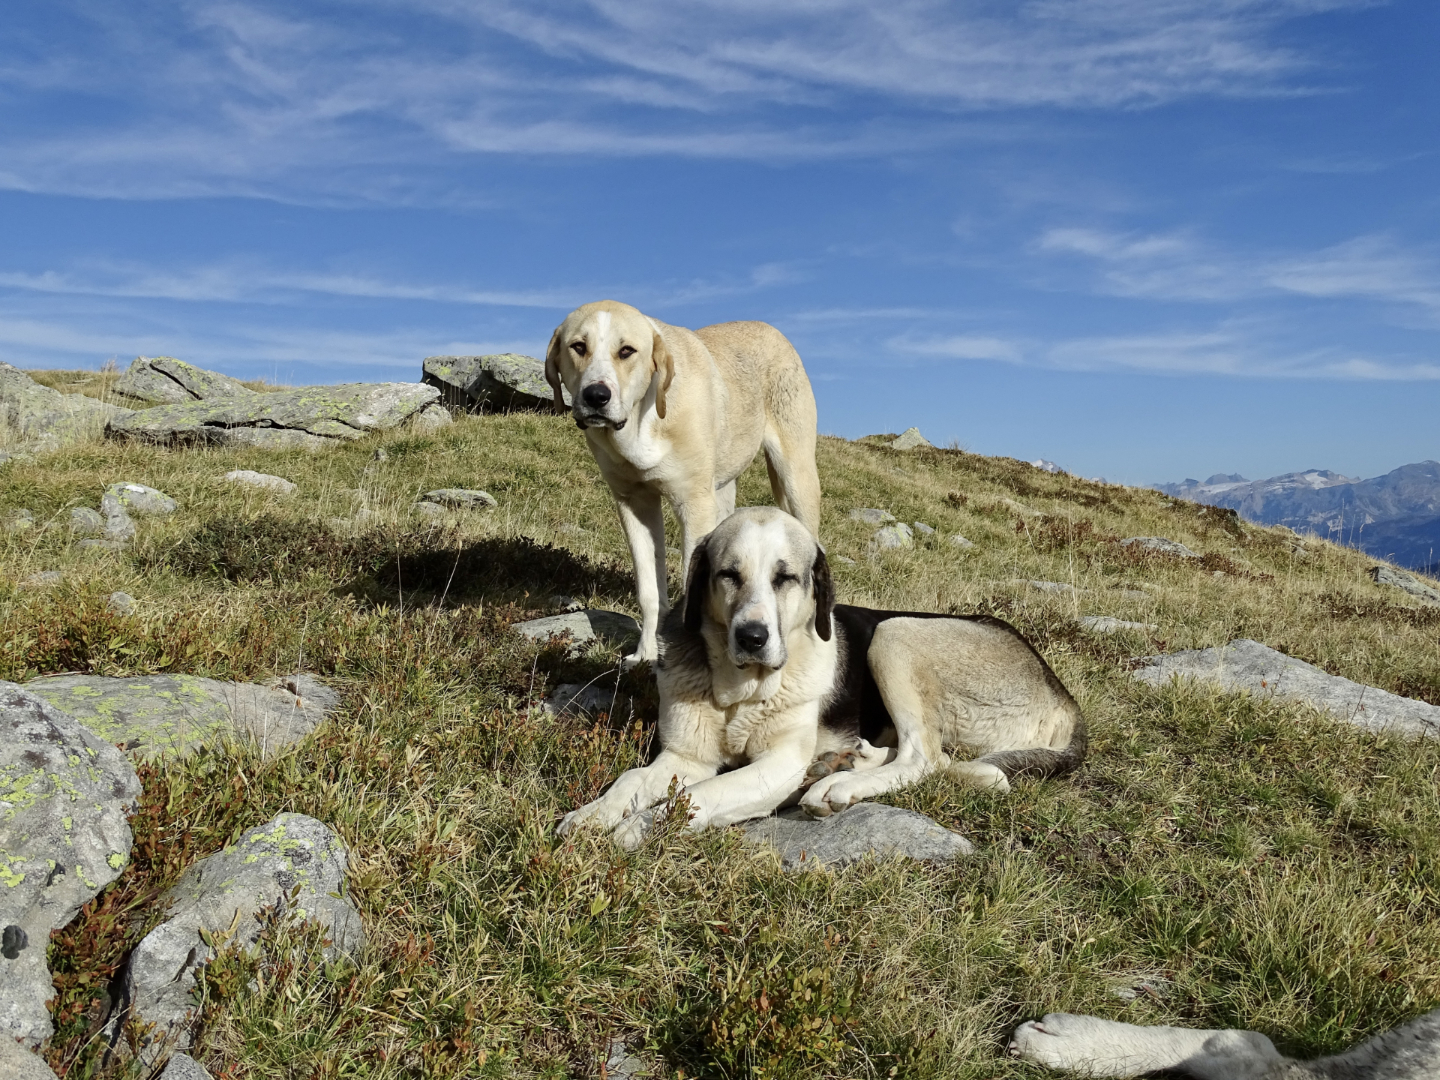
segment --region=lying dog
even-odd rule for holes
[[[641,619],[641,639],[626,665],[656,658],[659,618],[669,609],[661,496],[669,499],[682,528],[685,566],[699,540],[735,508],[735,480],[764,449],[775,501],[818,536],[821,491],[816,466],[816,404],[802,362],[788,340],[776,328],[760,322],[724,323],[693,331],[654,321],[629,305],[603,300],[574,310],[557,328],[547,350],[546,377],[554,391],[556,412],[564,411],[561,384],[570,392],[575,418],[615,499],[634,563]]]
[[[1085,756],[1085,724],[1078,706],[1042,658],[1013,628],[998,619],[887,612],[834,604],[828,563],[812,534],[794,518],[774,508],[746,508],[725,519],[697,548],[691,563],[683,616],[668,619],[659,669],[661,752],[653,764],[623,773],[604,796],[569,814],[559,826],[562,834],[589,820],[613,830],[623,846],[639,844],[675,779],[689,797],[691,827],[720,826],[768,814],[801,794],[810,765],[825,754],[854,753],[855,768],[817,778],[799,801],[808,812],[820,817],[921,779],[938,768],[977,786],[1006,790],[1015,775],[1052,776],[1074,769]]]
[[[1440,1009],[1372,1039],[1345,1053],[1309,1062],[1298,1062],[1281,1056],[1268,1038],[1255,1032],[1234,1030],[1198,1030],[1159,1026],[1142,1027],[1083,1015],[1053,1014],[1017,1027],[1010,1045],[1011,1055],[1034,1063],[1091,1077],[1137,1077],[1161,1071],[1208,1080],[1433,1080],[1440,1075]]]

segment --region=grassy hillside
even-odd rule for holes
[[[71,1076],[91,1075],[105,978],[155,919],[155,896],[190,862],[283,809],[315,814],[351,844],[351,883],[371,941],[362,966],[324,965],[306,936],[278,929],[263,958],[212,964],[200,1056],[216,1073],[236,1077],[599,1076],[599,1050],[610,1037],[632,1038],[667,1076],[1010,1078],[1042,1075],[1003,1057],[1003,1037],[1017,1021],[1050,1010],[1090,1011],[1121,1019],[1259,1027],[1293,1053],[1325,1053],[1440,1004],[1440,747],[1367,735],[1300,707],[1192,688],[1149,689],[1128,676],[1132,657],[1250,637],[1349,677],[1440,704],[1440,614],[1369,582],[1359,553],[1261,528],[1151,491],[1104,486],[957,451],[892,452],[875,440],[820,440],[825,532],[842,601],[1001,615],[1028,633],[1081,702],[1091,725],[1091,759],[1079,774],[994,797],[937,778],[887,800],[925,813],[971,837],[980,854],[945,868],[897,862],[794,876],[732,832],[666,833],[629,855],[593,834],[558,843],[553,824],[648,751],[649,728],[552,720],[533,706],[555,682],[604,677],[616,657],[598,648],[575,660],[506,629],[562,592],[633,613],[628,557],[608,494],[573,425],[560,417],[521,415],[464,419],[439,435],[364,442],[323,455],[88,445],[0,471],[0,513],[27,507],[44,527],[6,533],[0,543],[0,677],[20,681],[52,671],[171,672],[254,680],[303,668],[320,673],[344,694],[343,711],[295,752],[270,763],[239,747],[145,770],[135,861],[53,946],[59,1031],[47,1056]],[[141,521],[139,539],[124,553],[80,551],[64,527],[71,506],[96,506],[102,486],[120,479],[155,485],[181,502],[173,518]],[[846,516],[866,505],[939,530],[911,551],[868,554],[869,529]],[[485,487],[500,508],[432,523],[408,510],[418,492],[445,486]],[[279,474],[300,485],[291,497],[232,488],[220,476],[235,467]],[[1117,539],[1165,535],[1205,554],[1200,563],[1121,549]],[[1092,635],[1074,621],[1092,613],[1157,624],[1153,634]],[[1148,975],[1171,979],[1173,990],[1124,1003],[1109,988]],[[621,679],[653,721],[655,692],[644,668]],[[740,503],[769,502],[762,464],[742,478]],[[51,590],[18,589],[27,574],[57,568],[67,579]],[[114,588],[138,598],[135,616],[105,612]],[[1034,580],[1073,584],[1070,596],[1033,589]]]

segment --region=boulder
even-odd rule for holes
[[[32,453],[49,451],[100,435],[109,421],[122,419],[132,414],[130,410],[78,394],[64,394],[38,383],[23,371],[0,361],[0,434],[9,444],[10,451]]]
[[[1110,616],[1084,616],[1077,620],[1082,627],[1093,632],[1102,633],[1112,633],[1131,630],[1138,631],[1153,631],[1159,629],[1156,624],[1125,621]]]
[[[486,411],[538,410],[549,411],[553,408],[553,392],[546,380],[544,361],[520,354],[501,354],[458,356],[434,356],[424,359],[422,367],[422,381],[441,390],[446,406],[471,412]],[[566,406],[571,405],[568,391],[561,390]]]
[[[210,1072],[202,1065],[186,1053],[175,1053],[170,1057],[158,1080],[213,1080]]]
[[[1146,665],[1135,672],[1134,677],[1151,685],[1160,685],[1178,677],[1215,684],[1228,691],[1245,690],[1262,697],[1301,701],[1325,711],[1346,722],[1368,730],[1418,736],[1440,737],[1440,707],[1394,694],[1327,673],[1307,663],[1247,639],[1239,639],[1222,646],[1144,658]]]
[[[1440,605],[1440,588],[1428,584],[1415,575],[1384,565],[1377,565],[1371,569],[1370,575],[1376,583],[1397,588],[1427,604]]]
[[[887,550],[913,547],[913,533],[910,526],[902,522],[898,522],[879,529],[873,535],[871,543],[876,550]]]
[[[878,526],[897,521],[895,516],[888,511],[876,508],[857,508],[850,511],[848,516],[852,520],[864,524]]]
[[[421,495],[419,501],[436,505],[447,509],[464,510],[482,510],[492,508],[498,505],[498,501],[486,491],[475,489],[455,489],[451,488],[428,491]]]
[[[244,832],[234,844],[192,865],[160,901],[167,917],[134,949],[125,975],[132,1020],[153,1027],[138,1050],[141,1061],[152,1065],[170,1050],[188,1050],[196,1001],[196,970],[214,956],[216,939],[252,947],[261,933],[260,909],[273,906],[296,918],[320,922],[328,929],[331,942],[326,954],[358,956],[365,940],[359,913],[345,896],[348,852],[343,841],[320,821],[302,814],[282,813],[263,825]]]
[[[45,957],[51,931],[67,925],[84,905],[120,875],[128,860],[133,837],[126,818],[137,806],[142,787],[131,765],[116,748],[44,699],[15,684],[0,681],[0,1041],[34,1047],[54,1032],[46,1003],[55,994]]]
[[[126,401],[140,406],[185,403],[200,400],[252,397],[257,394],[234,378],[200,368],[171,357],[137,357],[114,385],[113,392]]]
[[[902,451],[912,450],[921,447],[933,447],[931,443],[922,436],[918,428],[912,426],[906,430],[898,437],[889,444],[892,449]]]
[[[871,802],[861,802],[841,812],[821,819],[812,819],[797,807],[739,826],[750,841],[767,843],[778,851],[785,870],[803,869],[816,866],[837,867],[871,856],[883,859],[898,856],[919,860],[943,862],[974,853],[971,842],[920,813]]]
[[[191,675],[157,675],[126,678],[88,675],[60,675],[30,681],[25,688],[66,712],[110,744],[118,744],[135,759],[150,760],[162,754],[184,755],[207,743],[226,738],[253,741],[266,757],[273,757],[314,730],[338,703],[338,696],[312,676],[301,674],[285,678],[270,686],[214,680]]]
[[[396,428],[413,421],[427,409],[442,409],[439,391],[432,386],[412,383],[361,383],[307,388],[185,404],[164,405],[116,418],[105,427],[109,438],[164,444],[196,445],[255,446],[271,449],[299,448],[316,451]]]
[[[57,1080],[56,1075],[43,1059],[7,1037],[0,1035],[0,1076],[8,1080]]]
[[[232,470],[223,475],[223,480],[240,486],[270,491],[280,494],[290,494],[296,490],[296,484],[283,478],[250,470]]]
[[[1132,537],[1121,540],[1121,547],[1137,547],[1141,549],[1175,556],[1187,559],[1199,559],[1199,555],[1182,543],[1162,537]]]
[[[513,628],[527,637],[541,642],[568,632],[575,643],[579,644],[599,639],[615,645],[621,645],[638,640],[640,632],[639,624],[630,616],[615,612],[598,609],[589,609],[581,611],[554,615],[513,624]]]

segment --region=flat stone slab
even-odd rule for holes
[[[1087,630],[1099,633],[1114,633],[1124,631],[1151,631],[1159,629],[1156,624],[1126,621],[1108,616],[1084,616],[1076,621]]]
[[[639,639],[640,632],[639,624],[630,616],[606,610],[589,609],[581,611],[554,615],[513,624],[513,629],[534,640],[543,641],[568,631],[576,644],[599,639],[619,646]]]
[[[78,394],[65,394],[36,382],[26,372],[0,361],[0,431],[9,437],[11,452],[32,453],[50,451],[101,434],[108,422],[131,415],[131,410]]]
[[[281,494],[290,494],[296,490],[296,484],[281,477],[250,470],[232,470],[223,475],[223,480],[240,486],[271,491]]]
[[[554,393],[545,378],[545,361],[520,354],[501,354],[427,357],[422,363],[422,381],[441,390],[447,406],[468,411],[552,410]],[[562,397],[567,407],[571,404],[568,392],[562,388]]]
[[[1223,646],[1148,657],[1148,664],[1134,673],[1136,679],[1158,687],[1173,678],[1185,678],[1215,684],[1228,691],[1244,690],[1263,697],[1301,701],[1328,712],[1346,722],[1371,731],[1417,736],[1440,737],[1440,707],[1394,694],[1327,673],[1314,666],[1248,639],[1238,639]]]
[[[256,392],[243,385],[239,380],[189,364],[172,357],[137,357],[114,385],[113,392],[128,403],[147,405],[186,403],[198,400],[255,396]]]
[[[54,1032],[46,1003],[55,993],[45,955],[51,931],[66,926],[84,905],[120,875],[128,861],[133,838],[127,819],[135,809],[142,789],[133,767],[116,748],[43,698],[14,683],[0,681],[0,1042],[34,1047]]]
[[[1182,543],[1163,537],[1132,537],[1121,540],[1121,547],[1138,547],[1142,549],[1189,559],[1197,559],[1202,557]]]
[[[25,688],[74,717],[106,742],[121,746],[137,760],[151,760],[163,754],[184,755],[206,744],[224,738],[252,740],[270,758],[312,732],[338,703],[338,695],[311,675],[291,675],[271,686],[213,680],[191,675],[159,675],[127,678],[65,674],[31,681]]]
[[[106,434],[113,439],[180,445],[241,445],[318,450],[418,422],[421,414],[430,410],[445,413],[436,387],[415,383],[355,383],[160,406],[117,418],[106,426]]]
[[[1427,604],[1440,605],[1440,588],[1429,584],[1415,575],[1384,565],[1377,565],[1371,569],[1370,575],[1377,583],[1397,588]]]
[[[797,807],[739,826],[749,840],[769,844],[779,852],[783,868],[790,870],[843,866],[870,856],[883,859],[897,856],[923,861],[945,862],[974,853],[974,844],[922,814],[878,803],[862,802],[826,818],[812,819]]]

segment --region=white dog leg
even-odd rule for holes
[[[622,666],[628,668],[642,661],[654,661],[658,655],[657,632],[661,615],[669,611],[665,550],[664,518],[659,495],[646,491],[639,491],[624,499],[617,498],[617,505],[623,529],[630,547],[635,570],[638,603],[641,611],[641,636],[636,651],[622,659]]]
[[[662,751],[654,763],[648,766],[627,771],[618,778],[604,795],[566,815],[557,828],[557,834],[563,837],[584,823],[594,823],[606,829],[613,829],[626,819],[639,814],[667,798],[673,781],[683,788],[699,783],[715,775],[715,768],[668,751]]]
[[[1143,1027],[1081,1015],[1058,1013],[1018,1026],[1011,1040],[1010,1054],[1023,1060],[1092,1077],[1134,1077],[1161,1070],[1172,1070],[1203,1080],[1259,1080],[1275,1065],[1284,1060],[1265,1036],[1252,1032],[1225,1030],[1195,1030],[1163,1026]]]

